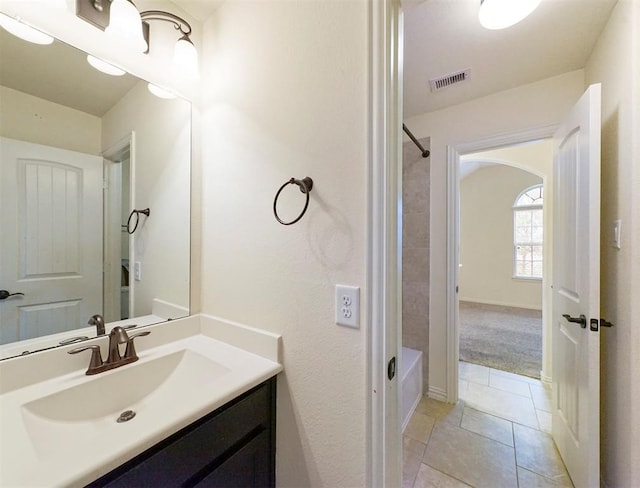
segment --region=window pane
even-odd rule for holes
[[[543,263],[539,261],[536,261],[532,263],[532,277],[541,278],[542,278],[543,274]]]
[[[531,230],[531,242],[535,242],[538,243],[543,241],[543,227],[534,226]]]
[[[515,213],[515,222],[517,227],[524,227],[524,226],[528,227],[532,225],[532,212],[525,210],[516,210]]]
[[[536,261],[542,261],[543,255],[542,246],[532,246],[532,259]]]

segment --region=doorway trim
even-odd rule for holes
[[[553,137],[558,125],[552,125],[501,134],[477,140],[453,145],[448,145],[446,149],[447,159],[447,275],[446,310],[447,329],[446,334],[446,402],[457,403],[458,397],[459,324],[458,313],[459,261],[459,241],[460,237],[459,220],[459,163],[462,155],[494,149]],[[543,350],[542,381],[551,382],[551,359],[549,321],[543,316]],[[545,272],[543,278],[543,309],[550,309],[550,301],[546,306],[546,296],[550,292],[549,273]],[[543,268],[549,270],[549,255],[545,251]],[[549,248],[550,244],[545,243],[545,248]],[[549,183],[544,181],[545,186]]]
[[[401,486],[402,477],[402,450],[399,375],[395,373],[399,359],[401,324],[401,232],[400,203],[402,131],[402,14],[399,0],[375,0],[369,6],[369,161],[367,215],[367,281],[366,301],[367,331],[367,430],[366,486],[376,488]]]

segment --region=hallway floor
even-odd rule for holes
[[[456,406],[423,397],[406,427],[403,437],[403,488],[449,487],[453,488],[472,487],[504,488],[573,487],[571,480],[550,436],[551,424],[551,391],[538,380],[460,361],[459,375],[460,379],[459,395],[461,399]]]

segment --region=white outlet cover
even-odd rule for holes
[[[335,292],[335,322],[338,325],[359,329],[359,288],[346,285],[336,285]]]

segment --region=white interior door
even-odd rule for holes
[[[555,134],[555,149],[554,172],[555,196],[553,222],[554,227],[553,318],[552,340],[553,348],[553,437],[576,488],[599,486],[599,364],[600,358],[599,327],[600,185],[600,141],[601,121],[600,108],[601,86],[597,84],[589,87]]]
[[[0,138],[0,276],[0,289],[23,293],[0,301],[0,343],[11,342],[78,328],[85,323],[91,315],[102,312],[102,158],[66,150],[5,138]]]

